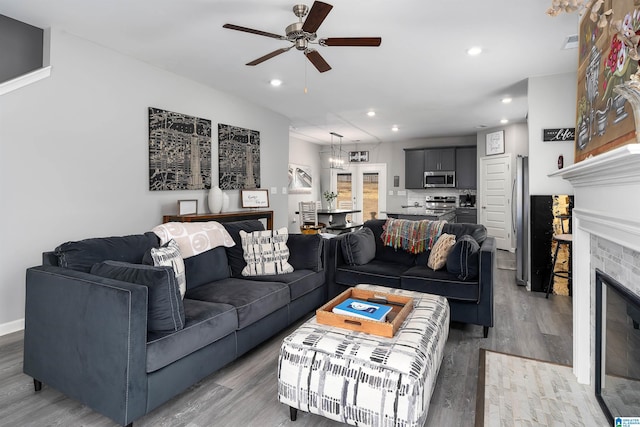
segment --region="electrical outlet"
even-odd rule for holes
[[[394,195],[394,191],[393,190],[389,190],[388,193],[389,196],[393,196]]]
[[[282,190],[282,194],[287,194],[287,187],[284,187],[283,185]]]

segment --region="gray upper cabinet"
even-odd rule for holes
[[[425,169],[424,164],[424,157],[423,150],[405,150],[405,188],[410,189],[420,189],[424,188],[424,173]]]
[[[456,151],[456,187],[462,189],[476,189],[477,185],[477,151],[476,147],[459,147]]]
[[[452,171],[456,170],[456,148],[438,148],[436,149],[424,149],[424,161],[425,171]]]

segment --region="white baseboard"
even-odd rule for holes
[[[19,319],[14,321],[2,324],[0,324],[0,336],[6,335],[15,332],[19,331],[24,329],[25,323],[24,319]]]

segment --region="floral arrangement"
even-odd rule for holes
[[[323,196],[328,203],[330,204],[338,197],[338,193],[331,192],[327,191],[326,190],[323,194]]]

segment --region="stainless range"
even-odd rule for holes
[[[430,215],[437,216],[439,220],[445,220],[452,223],[455,220],[456,196],[426,196],[425,203],[425,214]]]

